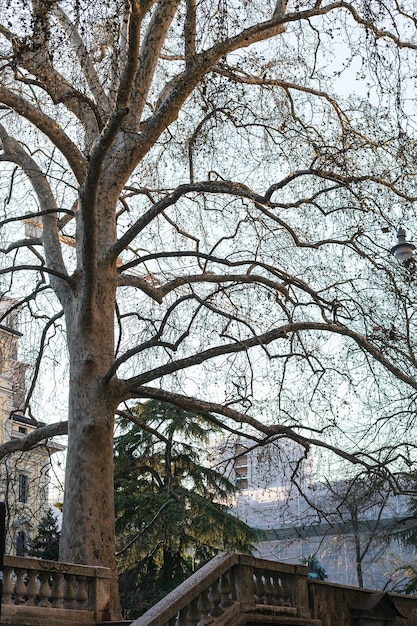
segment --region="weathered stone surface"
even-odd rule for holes
[[[417,599],[397,594],[382,593],[315,580],[308,580],[306,567],[279,563],[237,554],[220,554],[135,621],[107,621],[106,608],[110,591],[110,570],[106,569],[12,557],[5,557],[5,572],[8,582],[8,604],[2,604],[2,624],[17,626],[173,626],[260,626],[264,625],[291,626],[400,626],[415,626],[417,622]],[[36,575],[40,582],[46,570],[51,577],[52,591],[45,606],[39,606],[39,597],[28,596],[23,589],[18,597],[16,589],[28,584]],[[85,609],[71,608],[85,596],[76,589],[81,582],[88,590]],[[58,594],[61,603],[57,608],[54,592],[54,575],[62,582],[62,597]]]

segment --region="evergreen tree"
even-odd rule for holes
[[[47,512],[44,518],[40,522],[37,535],[30,543],[30,548],[28,552],[29,556],[40,558],[46,560],[58,560],[60,533],[56,516],[54,514],[51,507]]]
[[[417,548],[417,498],[411,498],[408,504],[407,511],[407,516],[401,520],[402,529],[396,531],[391,533],[390,537],[390,541],[398,541],[407,547]],[[402,577],[395,587],[395,590],[406,594],[415,595],[417,592],[417,566],[415,562],[397,569],[392,573],[397,576],[399,573]]]
[[[150,401],[135,408],[136,426],[128,422],[120,423],[124,432],[115,441],[115,456],[116,532],[119,544],[119,558],[122,603],[126,617],[134,617],[167,593],[199,566],[220,551],[233,550],[249,553],[256,535],[254,530],[231,515],[225,500],[234,492],[234,486],[222,473],[207,466],[206,460],[209,437],[215,427],[199,415],[189,413],[162,402]]]

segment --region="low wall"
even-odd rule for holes
[[[367,613],[375,626],[381,623],[393,624],[395,626],[417,626],[417,599],[400,594],[385,594],[371,590],[349,587],[324,581],[309,580],[308,584],[309,590],[309,601],[313,616],[321,620],[322,626],[349,626],[355,623],[352,616],[357,615],[357,623],[365,623]],[[395,616],[396,611],[402,615]],[[381,621],[377,621],[379,614]],[[359,618],[362,613],[362,622]]]
[[[101,567],[93,567],[29,558],[4,556],[4,564],[1,615],[1,623],[35,626],[52,626],[68,624],[82,626],[92,626],[108,619],[111,574],[109,569]]]
[[[279,563],[238,554],[221,554],[214,558],[142,616],[133,622],[131,626],[206,626],[227,626],[275,624],[301,626],[417,626],[417,599],[399,594],[383,593],[315,580],[308,580],[306,566]],[[3,591],[1,623],[19,626],[97,626],[108,619],[110,584],[110,569],[6,556],[4,566]]]
[[[385,593],[334,584],[324,581],[308,580],[306,566],[292,565],[235,554],[221,554],[214,558],[143,615],[133,622],[131,626],[202,626],[209,624],[213,626],[264,626],[269,625],[302,626],[417,626],[417,599],[397,594]]]
[[[307,568],[303,566],[286,564],[260,559],[240,554],[231,554],[223,553],[215,557],[134,622],[131,626],[190,626],[210,624],[214,626],[225,626],[259,622],[259,615],[264,616],[263,622],[299,624],[306,624],[310,615],[307,590]]]

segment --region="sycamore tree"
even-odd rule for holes
[[[208,417],[230,433],[246,433],[258,443],[285,436],[299,443],[305,457],[313,445],[393,479],[413,461],[416,376],[414,279],[411,270],[395,264],[389,253],[396,226],[410,224],[415,198],[416,122],[412,105],[416,67],[416,10],[413,1],[348,0],[234,0],[0,0],[1,290],[5,305],[0,324],[18,309],[32,364],[27,396],[20,409],[35,417],[42,399],[38,391],[53,360],[62,367],[56,389],[67,392],[67,421],[52,423],[30,436],[3,446],[2,455],[34,444],[38,439],[69,431],[60,559],[110,567],[116,572],[114,541],[113,438],[115,411],[140,399],[157,399]],[[115,573],[109,616],[119,615]]]

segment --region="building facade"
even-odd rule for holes
[[[259,531],[259,540],[255,548],[254,556],[287,563],[305,563],[314,555],[325,568],[329,581],[345,585],[360,586],[379,590],[396,589],[403,576],[402,568],[411,565],[417,568],[417,561],[415,551],[402,545],[396,536],[398,530],[414,522],[408,519],[406,496],[392,495],[384,482],[371,482],[369,477],[350,479],[339,478],[326,482],[317,480],[312,457],[306,457],[303,447],[282,438],[261,448],[249,439],[240,438],[216,443],[213,457],[220,461],[228,478],[234,481],[238,490],[231,504],[232,510],[237,517]]]
[[[58,444],[47,442],[38,445],[30,451],[19,452],[8,455],[0,460],[0,500],[6,503],[6,554],[26,556],[30,540],[36,535],[39,522],[45,515],[49,507],[48,493],[49,489],[51,465],[51,455],[63,447]],[[11,300],[1,300],[0,306],[0,444],[24,437],[43,425],[30,418],[24,416],[25,380],[27,365],[18,359],[18,341],[22,335],[18,328],[18,313],[16,309],[5,316],[5,312],[13,307]]]

